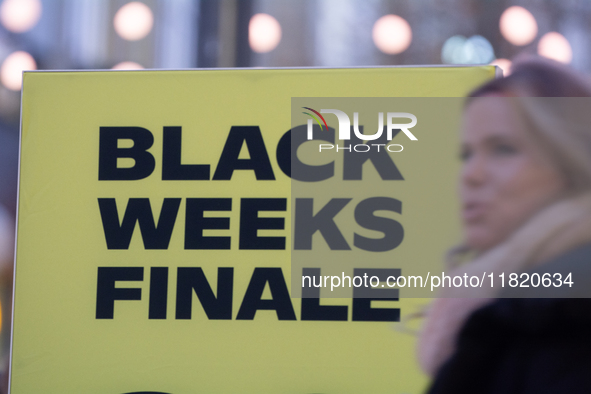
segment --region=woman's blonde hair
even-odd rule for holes
[[[493,80],[475,90],[467,97],[466,106],[480,97],[493,96],[500,96],[509,101],[511,106],[526,126],[527,130],[545,158],[563,174],[569,187],[568,198],[591,191],[591,81],[562,64],[551,60],[537,57],[531,57],[515,61],[510,76]],[[463,244],[449,250],[445,260],[448,267],[452,268],[475,258],[475,252]]]
[[[469,106],[473,101],[486,96],[500,96],[510,101],[510,105],[525,124],[527,131],[546,159],[562,173],[569,187],[568,197],[572,198],[591,191],[591,80],[561,63],[545,58],[528,56],[514,60],[510,76],[492,80],[476,89],[468,95],[465,106]],[[531,255],[535,260],[551,257],[564,249],[586,242],[591,242],[591,224],[579,223],[550,245],[535,244],[534,237],[529,236],[521,239],[522,243],[529,244]],[[479,254],[463,243],[450,249],[445,258],[445,264],[448,269],[457,267],[463,263],[474,260]],[[557,218],[548,217],[547,220],[556,221]],[[541,231],[547,226],[542,225]]]
[[[574,193],[591,189],[591,97],[591,81],[562,64],[552,60],[538,57],[529,57],[514,61],[510,76],[493,80],[472,92],[469,96],[466,105],[479,97],[494,95],[505,96],[526,124],[528,130],[545,155],[566,177]]]

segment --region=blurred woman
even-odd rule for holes
[[[586,78],[553,61],[535,58],[514,63],[512,75],[488,83],[471,94],[466,104],[463,123],[461,156],[463,163],[459,184],[465,242],[449,253],[447,275],[492,276],[496,281],[495,286],[486,285],[481,288],[445,288],[428,311],[419,342],[419,358],[424,371],[435,377],[429,393],[567,393],[591,392],[591,311],[589,298],[571,299],[567,297],[584,297],[591,277],[591,124],[584,121],[591,113],[591,86]],[[525,272],[560,272],[580,286],[545,287],[546,293],[533,293],[537,297],[559,296],[568,298],[496,298],[517,296],[507,291],[509,274]],[[505,276],[504,288],[500,287],[500,274]]]

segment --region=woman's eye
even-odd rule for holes
[[[471,157],[472,153],[471,151],[467,149],[464,149],[460,152],[459,156],[461,161],[466,161]]]
[[[493,145],[492,152],[493,154],[502,156],[506,156],[516,154],[517,150],[514,146],[507,144],[498,144],[494,146]]]

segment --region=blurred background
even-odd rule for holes
[[[17,181],[20,93],[23,70],[106,69],[176,69],[214,67],[329,67],[392,65],[496,64],[509,73],[511,59],[522,52],[535,53],[564,62],[583,72],[591,72],[591,1],[587,0],[141,0],[0,0],[0,263],[0,296],[2,311],[2,354],[6,354],[9,338],[9,323]]]

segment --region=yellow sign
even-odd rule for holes
[[[23,87],[17,254],[10,381],[12,393],[213,393],[415,393],[423,391],[427,380],[419,370],[414,356],[415,336],[394,330],[392,322],[353,321],[350,308],[345,322],[303,318],[302,299],[291,298],[291,180],[281,163],[290,147],[279,142],[291,128],[291,97],[460,97],[496,74],[493,66],[405,68],[64,72],[25,72]],[[395,307],[405,315],[420,305],[416,300],[400,300]],[[351,305],[352,299],[325,299],[323,305]]]

